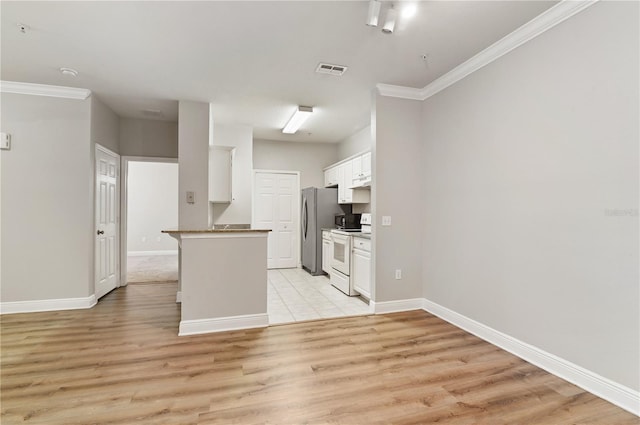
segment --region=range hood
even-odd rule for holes
[[[369,188],[371,185],[371,176],[365,176],[353,181],[353,183],[351,187],[348,188],[353,189]]]

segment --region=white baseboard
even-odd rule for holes
[[[201,334],[226,331],[266,327],[269,325],[268,318],[268,314],[261,314],[245,315],[207,319],[191,320],[181,320],[179,328],[179,336]]]
[[[182,292],[181,291],[177,291],[176,296],[176,303],[181,303],[182,296]]]
[[[610,380],[573,363],[496,330],[427,299],[423,299],[423,309],[460,328],[481,338],[486,341],[507,351],[563,379],[636,415],[640,417],[640,392],[634,390]]]
[[[127,252],[127,256],[133,257],[142,256],[151,256],[174,255],[178,255],[178,250],[158,250],[154,251],[129,251]]]
[[[421,309],[423,308],[423,298],[416,298],[414,299],[397,300],[391,301],[381,302],[369,301],[372,308],[374,314],[381,314],[414,310]]]
[[[45,300],[16,301],[14,302],[0,302],[0,314],[26,313],[64,310],[87,309],[93,307],[97,301],[95,295],[90,295],[92,296],[81,298],[53,299]]]

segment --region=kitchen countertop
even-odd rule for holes
[[[349,231],[351,232],[346,232],[336,228],[323,228],[320,230],[327,231],[334,231],[340,234],[367,239],[371,239],[371,233],[355,232]]]
[[[194,229],[171,229],[167,230],[163,230],[160,232],[169,234],[176,233],[239,233],[262,232],[271,232],[271,229],[200,229],[202,230]]]

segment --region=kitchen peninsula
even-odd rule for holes
[[[267,303],[267,243],[268,229],[212,229],[200,230],[181,229],[163,231],[179,241],[180,257],[179,273],[181,297],[181,316],[179,335],[188,335],[268,326]]]

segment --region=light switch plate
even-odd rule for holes
[[[196,203],[195,202],[195,192],[191,191],[187,191],[186,194],[186,199],[187,203],[192,204]]]
[[[0,133],[0,149],[6,150],[10,150],[11,144],[11,138],[10,134],[6,133]]]
[[[391,226],[391,216],[382,216],[382,226]]]

